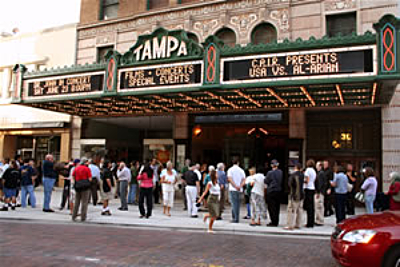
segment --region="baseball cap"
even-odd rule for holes
[[[271,165],[277,166],[278,164],[279,166],[279,162],[275,159],[274,159],[271,161]]]

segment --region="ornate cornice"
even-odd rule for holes
[[[149,28],[149,25],[155,25],[160,22],[169,22],[173,21],[177,23],[184,20],[202,21],[205,19],[218,19],[221,12],[233,12],[242,11],[248,9],[252,9],[256,12],[260,8],[264,8],[268,5],[289,5],[290,0],[242,0],[240,1],[225,2],[214,4],[216,3],[204,3],[204,6],[194,7],[189,6],[184,8],[176,9],[172,8],[157,13],[143,14],[104,23],[92,25],[84,25],[78,27],[78,39],[84,39],[90,37],[112,32],[135,30],[145,27]]]

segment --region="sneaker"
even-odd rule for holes
[[[251,219],[251,217],[247,215],[248,216],[244,216],[243,219]]]
[[[43,209],[43,212],[46,212],[51,213],[55,211],[51,209],[50,209]]]
[[[12,206],[11,209],[14,210],[16,209],[16,206]]]
[[[192,215],[191,218],[198,218],[198,215]]]
[[[222,220],[222,217],[217,217],[216,220]]]
[[[0,209],[0,211],[8,211],[8,207],[4,206],[4,207]]]
[[[120,207],[119,209],[118,207],[118,210],[123,211],[129,211],[127,210],[129,209],[125,208]]]

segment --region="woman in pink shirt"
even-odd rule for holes
[[[140,218],[144,218],[145,217],[148,219],[152,214],[152,209],[153,201],[152,197],[153,183],[153,171],[149,164],[146,164],[140,171],[137,180],[140,181],[139,203]],[[144,207],[144,200],[146,197],[146,201],[147,213]]]
[[[395,211],[400,211],[400,174],[397,172],[392,172],[390,175],[391,184],[389,190],[387,194],[388,195],[390,196],[390,210]]]

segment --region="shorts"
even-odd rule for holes
[[[112,200],[114,195],[113,195],[112,191],[106,193],[101,190],[100,195],[101,195],[101,199],[104,201],[108,200]]]
[[[14,187],[14,189],[7,188],[5,187],[3,188],[4,194],[6,199],[14,197],[16,197],[17,191]]]
[[[70,203],[74,204],[75,202],[75,198],[76,192],[74,188],[73,189],[73,185],[70,186],[70,190],[69,199]]]

